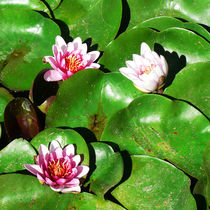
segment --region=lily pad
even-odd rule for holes
[[[101,199],[96,196],[89,193],[81,193],[77,195],[73,194],[60,194],[51,190],[49,186],[45,185],[41,185],[38,180],[35,176],[24,175],[20,174],[9,174],[5,175],[1,175],[0,178],[1,189],[0,194],[0,209],[13,209],[15,205],[16,209],[24,209],[22,210],[33,209],[76,209],[80,210],[97,208],[104,209],[123,209],[122,207],[112,202]],[[14,193],[14,188],[15,190],[16,193]]]
[[[4,8],[8,8],[29,9],[42,11],[46,11],[49,12],[47,8],[47,5],[49,5],[52,10],[56,8],[59,4],[61,1],[62,0],[51,0],[43,1],[29,0],[23,1],[25,0],[16,1],[18,0],[1,0],[0,3],[0,9]]]
[[[122,5],[121,0],[114,0],[116,1],[108,0],[105,1],[101,0],[93,0],[89,1],[85,0],[64,0],[58,8],[54,12],[55,18],[61,20],[66,23],[69,27],[70,31],[70,35],[75,38],[78,36],[82,38],[83,41],[87,40],[90,44],[91,41],[93,45],[97,45],[99,50],[102,50],[108,43],[114,39],[117,33],[120,26],[121,17],[122,13]]]
[[[101,138],[102,141],[109,141],[118,144],[121,150],[127,150],[131,154],[143,154],[141,153],[136,153],[136,145],[138,144],[141,150],[143,148],[147,155],[155,156],[162,159],[166,159],[184,171],[197,179],[202,178],[204,174],[203,155],[208,140],[210,136],[209,129],[209,121],[196,109],[185,102],[176,100],[171,100],[163,96],[150,94],[152,95],[144,95],[134,100],[128,107],[121,110],[114,115],[107,124],[107,125]]]
[[[129,28],[133,27],[142,22],[153,17],[162,16],[169,16],[176,17],[187,20],[192,22],[205,24],[208,25],[210,21],[208,8],[209,2],[208,0],[204,0],[198,4],[197,0],[172,0],[174,1],[168,0],[157,1],[155,0],[146,1],[140,0],[139,1],[133,0],[128,0],[129,10],[130,8],[131,17],[129,25]]]
[[[132,83],[119,73],[115,73],[105,74],[98,70],[84,70],[75,74],[63,83],[59,89],[55,100],[49,109],[46,119],[46,127],[57,127],[66,126],[75,128],[76,127],[85,127],[89,129],[99,138],[106,124],[107,120],[118,110],[122,108],[127,106],[134,98],[143,94],[135,88]]]
[[[4,88],[0,88],[0,122],[3,122],[4,120],[4,112],[5,108],[10,101],[13,100],[13,96],[5,89]]]
[[[91,143],[92,147],[94,148],[96,161],[96,168],[93,172],[90,178],[90,189],[98,196],[102,198],[107,191],[119,183],[123,175],[123,168],[124,170],[123,164],[123,160],[120,153],[115,153],[112,148],[108,145],[104,143],[100,142],[94,142],[96,143]]]
[[[37,12],[31,10],[17,9],[2,9],[0,12],[1,19],[0,26],[2,30],[0,34],[0,81],[7,87],[14,90],[29,90],[32,83],[37,73],[43,69],[43,65],[42,60],[43,57],[52,53],[52,45],[54,44],[56,35],[60,34],[59,28],[54,22],[49,19],[45,18]]]
[[[202,62],[200,63],[190,64],[177,74],[175,80],[174,80],[172,85],[167,88],[164,93],[171,96],[176,98],[179,99],[185,100],[191,103],[200,109],[203,113],[207,115],[207,117],[210,117],[210,109],[209,90],[210,92],[209,84],[210,72],[206,70],[210,69],[210,62]],[[190,85],[190,80],[191,82],[192,85]]]
[[[140,46],[142,42],[146,42],[153,50],[155,43],[160,45],[167,51],[171,54],[175,52],[180,56],[185,56],[187,64],[210,60],[210,46],[208,42],[204,39],[191,31],[185,29],[179,28],[169,28],[160,32],[157,32],[151,29],[143,28],[140,25],[137,27],[127,31],[121,35],[115,40],[110,43],[105,50],[103,55],[99,62],[99,63],[104,65],[105,68],[111,71],[119,71],[119,67],[124,67],[127,60],[132,60],[132,54],[140,54]],[[172,58],[169,64],[174,61],[177,57]],[[179,63],[175,62],[175,67],[177,67]],[[173,69],[170,65],[169,72]],[[166,51],[161,54],[166,54]],[[166,57],[168,63],[168,58]]]
[[[136,156],[131,156],[132,160],[132,169],[131,176],[123,183],[116,188],[112,193],[115,198],[128,209],[167,209],[165,210],[171,209],[190,210],[197,209],[195,201],[192,196],[190,192],[190,181],[188,177],[181,171],[176,168],[172,165],[162,160],[156,158],[145,156],[138,156],[134,155]]]
[[[69,144],[73,144],[76,145],[76,154],[82,155],[84,159],[82,163],[82,165],[89,165],[89,151],[86,143],[82,137],[75,131],[71,129],[70,129],[48,128],[50,129],[46,129],[38,134],[36,137],[34,137],[30,143],[35,147],[38,152],[39,145],[42,144],[48,146],[51,141],[56,140],[59,142],[62,148]]]
[[[137,26],[146,27],[147,27],[155,29],[161,31],[165,30],[169,28],[176,27],[183,28],[194,31],[195,32],[199,35],[209,41],[210,39],[210,35],[207,30],[200,25],[199,25],[195,23],[187,22],[183,22],[178,19],[172,17],[166,16],[161,16],[157,17],[154,17],[150,19],[144,21]]]
[[[25,169],[23,165],[23,164],[27,163],[32,164],[34,163],[34,156],[37,155],[36,152],[32,146],[29,142],[23,139],[16,139],[13,141],[0,151],[0,173],[9,173],[14,172]]]

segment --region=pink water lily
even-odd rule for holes
[[[75,155],[75,149],[73,144],[68,144],[63,150],[60,145],[57,141],[53,140],[49,146],[49,150],[45,145],[41,144],[39,147],[39,154],[37,157],[37,164],[24,164],[24,167],[33,174],[36,175],[41,184],[45,183],[45,184],[49,185],[51,189],[58,192],[67,193],[79,193],[81,190],[80,185],[80,181],[79,179],[87,174],[89,170],[89,167],[84,165],[78,165],[81,161],[81,155]]]
[[[151,50],[150,48],[147,44],[143,42],[141,45],[141,50],[140,54],[142,55],[133,54],[133,58],[132,62],[131,60],[126,61],[126,66],[128,67],[123,67],[118,70],[126,77],[131,80],[136,88],[143,92],[147,93],[158,90],[159,89],[163,86],[168,73],[168,67],[167,63],[165,59],[162,55],[159,56],[156,52],[152,51]]]
[[[80,37],[75,38],[72,42],[70,42],[67,44],[61,36],[57,36],[55,40],[57,44],[53,45],[52,49],[54,56],[46,56],[42,59],[44,63],[49,63],[52,67],[53,69],[48,70],[44,75],[44,79],[47,81],[54,81],[65,80],[67,79],[77,72],[81,70],[93,68],[93,69],[97,69],[100,68],[100,65],[96,63],[93,62],[99,57],[100,53],[99,51],[92,51],[87,53],[87,45],[86,43],[82,43],[82,41]]]

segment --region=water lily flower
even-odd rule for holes
[[[67,44],[61,36],[56,36],[56,40],[55,38],[56,43],[57,44],[53,45],[52,49],[54,56],[46,56],[42,59],[44,63],[49,63],[52,67],[53,69],[48,70],[44,75],[44,79],[47,81],[54,81],[65,80],[67,79],[77,72],[81,70],[92,68],[97,69],[101,66],[100,65],[96,63],[93,62],[99,57],[100,53],[99,51],[92,51],[87,53],[87,45],[86,43],[82,43],[82,41],[80,37],[75,38],[72,42],[70,42]]]
[[[75,149],[73,144],[68,144],[63,150],[60,145],[57,141],[53,140],[50,145],[49,149],[44,145],[40,143],[39,150],[39,154],[36,159],[37,164],[24,164],[24,167],[33,174],[36,175],[41,184],[45,183],[45,184],[49,185],[51,189],[58,192],[67,193],[79,193],[81,190],[80,185],[80,181],[79,179],[87,174],[89,170],[89,167],[84,165],[79,165],[81,161],[81,155],[75,155]]]
[[[123,67],[118,70],[126,77],[131,80],[136,88],[143,92],[148,93],[159,89],[163,87],[166,78],[168,73],[168,67],[167,63],[165,59],[162,55],[159,56],[156,52],[152,51],[151,50],[149,46],[145,43],[143,42],[141,45],[141,50],[140,54],[142,55],[133,54],[133,61],[129,60],[125,62],[127,67]]]

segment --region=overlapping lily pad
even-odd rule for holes
[[[196,204],[190,192],[190,181],[188,177],[182,172],[176,168],[172,165],[164,161],[160,160],[156,158],[145,156],[131,156],[132,160],[132,170],[131,175],[128,180],[127,180],[115,189],[112,193],[115,198],[128,209],[167,209],[165,210],[171,209],[190,210],[197,209]]]
[[[34,146],[37,151],[38,151],[39,145],[42,144],[48,146],[50,142],[54,141],[52,140],[57,140],[60,144],[63,149],[67,144],[74,144],[76,147],[76,154],[82,155],[84,159],[82,163],[84,165],[89,165],[89,151],[86,143],[82,137],[75,131],[71,129],[67,129],[51,128],[50,129],[46,129],[38,134],[36,137],[34,137],[30,143]]]
[[[15,172],[20,170],[24,170],[24,168],[23,164],[27,163],[32,164],[34,163],[34,156],[37,155],[36,152],[32,146],[28,141],[21,139],[16,139],[9,144],[3,149],[0,152],[0,173],[8,173]]]
[[[170,53],[175,52],[180,56],[186,56],[186,63],[192,63],[204,61],[209,61],[210,57],[210,46],[208,42],[204,39],[191,31],[185,29],[179,28],[169,28],[160,32],[155,32],[154,30],[146,28],[142,28],[139,24],[139,27],[134,28],[124,33],[111,43],[105,50],[103,56],[98,62],[102,64],[111,71],[118,71],[120,67],[126,66],[125,65],[126,60],[132,60],[132,54],[140,54],[140,44],[145,41],[153,50],[155,42],[163,47],[165,51],[169,51]],[[180,64],[176,62],[173,64],[177,66]],[[174,61],[171,59],[170,63]]]
[[[79,0],[64,0],[60,6],[54,12],[55,18],[64,21],[69,27],[70,31],[70,35],[74,38],[80,36],[83,41],[87,40],[91,41],[93,45],[97,45],[100,50],[104,48],[109,42],[113,40],[117,33],[120,26],[121,17],[122,13],[122,4],[120,0],[114,0],[116,1],[108,0],[105,1],[101,0],[93,0],[89,1]]]
[[[138,145],[142,151],[142,147],[146,154],[168,160],[189,174],[199,179],[204,175],[203,160],[203,154],[208,140],[210,136],[209,131],[209,121],[196,109],[185,102],[179,101],[173,101],[163,96],[157,95],[145,95],[136,99],[126,108],[121,110],[115,114],[107,124],[103,134],[101,140],[114,142],[120,146],[121,150],[127,150],[131,154],[136,154],[136,145]]]
[[[54,44],[56,35],[60,34],[59,27],[55,23],[50,20],[45,18],[40,14],[34,11],[29,10],[17,9],[0,9],[1,20],[0,25],[2,31],[0,34],[0,81],[7,87],[14,90],[29,90],[32,83],[36,75],[40,71],[44,68],[42,61],[43,56],[52,54],[52,45]]]
[[[92,209],[93,207],[97,207],[101,209],[123,209],[122,207],[112,202],[101,199],[94,195],[87,193],[82,193],[77,195],[73,194],[60,194],[51,190],[49,186],[41,185],[35,176],[16,174],[8,174],[6,175],[1,175],[0,178],[1,189],[0,194],[0,209],[13,209],[15,205],[15,207],[19,209],[56,209],[88,209]],[[14,193],[14,188],[15,190],[16,193]]]
[[[0,88],[0,122],[3,122],[4,120],[4,110],[6,106],[13,98],[13,97],[6,89],[2,88]]]
[[[48,11],[47,6],[51,6],[50,7],[52,10],[56,8],[59,4],[61,1],[62,0],[48,0],[44,1],[28,0],[18,0],[20,1],[14,0],[0,0],[0,9],[7,8],[15,8],[28,9],[44,11]]]
[[[185,68],[178,74],[173,82],[173,85],[169,86],[164,93],[171,96],[176,97],[174,98],[185,100],[191,103],[197,107],[209,117],[210,117],[210,108],[209,103],[210,105],[209,95],[210,89],[208,83],[209,85],[210,72],[207,70],[210,69],[210,62],[200,62],[202,63],[197,63],[189,65]]]
[[[46,120],[46,127],[58,127],[62,126],[75,127],[85,127],[89,129],[98,137],[101,135],[108,119],[118,110],[122,108],[127,106],[134,98],[142,94],[142,93],[135,88],[132,84],[132,82],[128,80],[119,73],[104,74],[104,73],[98,70],[84,70],[77,73],[63,83],[59,90],[57,94],[56,99],[49,109]]]
[[[200,23],[208,25],[210,21],[209,16],[208,6],[209,4],[208,0],[204,0],[204,1],[198,3],[196,0],[173,0],[175,1],[167,0],[160,1],[152,0],[148,1],[138,0],[140,1],[132,0],[128,0],[129,10],[130,8],[131,17],[129,25],[130,28],[135,26],[141,22],[142,22],[153,17],[162,16],[169,16],[181,18],[191,22]]]
[[[104,143],[98,142],[94,142],[96,143],[91,143],[95,151],[96,167],[92,174],[91,173],[90,182],[90,189],[98,196],[103,198],[104,194],[110,189],[119,183],[123,175],[123,169],[124,169],[123,165],[123,161],[120,153],[115,153],[112,148],[108,145]]]

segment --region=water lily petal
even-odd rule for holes
[[[47,160],[49,153],[48,149],[45,145],[41,144],[40,143],[39,150],[39,155],[37,157],[38,164],[43,166],[43,169],[47,168],[47,166],[48,158]]]
[[[59,68],[59,66],[57,62],[54,57],[50,56],[46,56],[43,58],[43,62],[45,63],[49,63],[52,67],[54,70],[58,70]]]
[[[160,56],[160,60],[161,58],[163,73],[164,71],[165,76],[167,76],[168,72],[168,65],[166,61],[165,56],[164,58],[161,54]]]
[[[79,178],[80,178],[88,174],[89,170],[89,167],[84,165],[81,165],[77,167],[78,172],[76,177]]]
[[[134,82],[134,81],[138,81],[139,79],[137,74],[136,73],[136,72],[129,68],[123,67],[122,66],[119,70],[121,73],[122,74],[126,77]]]
[[[46,177],[45,180],[46,184],[47,184],[51,186],[57,185],[56,184],[56,182],[53,182],[50,178]]]
[[[99,69],[100,67],[100,65],[96,63],[93,63],[91,64],[84,69]]]
[[[24,164],[24,167],[33,174],[36,175],[39,173],[42,174],[43,172],[39,165],[33,164]]]
[[[53,152],[56,148],[61,147],[58,141],[54,140],[50,143],[49,152]]]
[[[65,186],[57,185],[55,186],[50,186],[50,187],[53,191],[60,192],[61,192],[61,191],[64,187]]]
[[[61,179],[56,180],[56,182],[58,185],[62,185],[66,183],[67,180],[63,178],[59,178]]]
[[[52,70],[48,70],[44,75],[44,79],[49,82],[50,81],[58,81],[63,79],[63,75],[58,71]]]
[[[52,155],[55,161],[57,161],[59,159],[63,158],[63,153],[62,148],[58,147],[52,152]]]
[[[146,52],[151,52],[151,50],[149,46],[144,42],[141,44],[141,48],[140,53],[143,57]]]
[[[73,144],[70,144],[66,146],[63,151],[63,155],[64,157],[67,156],[74,155],[75,153],[75,148]]]
[[[75,155],[71,160],[75,163],[75,166],[72,167],[77,167],[81,160],[81,156],[79,155]]]
[[[70,180],[72,181],[66,182],[65,187],[74,187],[79,185],[80,183],[79,179],[77,179],[73,178],[75,179]]]
[[[76,186],[76,187],[65,188],[60,191],[63,193],[80,193],[81,191],[81,190],[80,186]]]
[[[63,51],[63,54],[65,52],[66,44],[66,43],[62,37],[60,36],[56,36],[56,44],[58,47],[59,48]]]
[[[78,37],[73,40],[74,50],[76,50],[80,48],[82,44],[82,41],[80,37]]]

